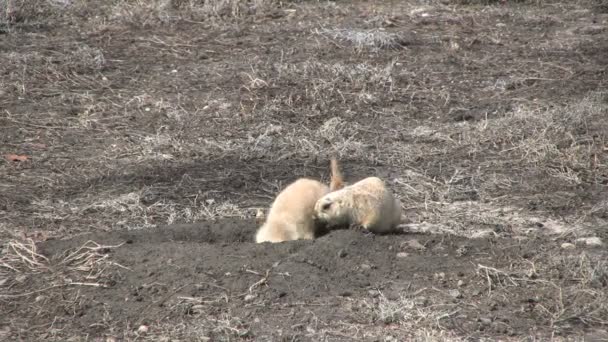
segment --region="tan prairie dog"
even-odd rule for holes
[[[315,220],[330,227],[355,225],[374,233],[385,233],[393,231],[401,221],[402,208],[400,202],[385,185],[384,181],[377,177],[369,177],[334,192],[329,193],[320,198],[315,205],[314,212]]]
[[[269,242],[279,242],[302,239],[314,239],[316,232],[320,229],[319,224],[313,218],[314,205],[323,196],[344,186],[342,176],[339,170],[337,160],[332,157],[330,166],[331,170],[331,178],[330,185],[328,186],[316,180],[305,178],[300,178],[290,184],[277,195],[271,206],[267,217],[257,232],[255,237],[256,243]],[[257,223],[263,222],[263,214],[258,212]]]

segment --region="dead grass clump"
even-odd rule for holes
[[[167,219],[167,224],[177,223],[207,221],[214,220],[220,218],[236,217],[245,219],[250,216],[250,213],[236,205],[229,202],[224,202],[218,203],[212,199],[208,199],[200,203],[198,208],[186,208],[179,210],[172,211]]]
[[[116,21],[127,25],[134,25],[140,27],[147,27],[162,24],[171,24],[181,20],[192,21],[198,21],[213,20],[217,22],[218,19],[225,20],[239,18],[246,16],[260,14],[279,7],[280,3],[274,0],[155,0],[151,1],[138,0],[134,1],[121,1],[116,3],[112,9],[109,16],[110,20]]]
[[[276,63],[271,70],[258,69],[255,75],[246,75],[245,86],[253,95],[264,94],[269,89],[291,89],[296,81],[300,90],[296,96],[292,91],[286,92],[282,91],[278,93],[274,92],[266,103],[264,109],[276,112],[281,112],[299,107],[309,108],[314,112],[334,110],[352,103],[368,106],[385,100],[392,95],[394,83],[393,72],[395,62],[391,62],[386,65],[372,65],[368,63],[345,64],[341,62],[331,64],[315,60],[310,60],[305,62],[295,63]]]
[[[545,269],[540,269],[539,273],[543,271],[552,273],[563,278],[555,295],[556,304],[552,310],[547,310],[547,314],[553,324],[559,327],[568,328],[573,324],[581,324],[587,326],[603,325],[608,327],[608,295],[606,290],[608,286],[608,264],[602,256],[593,256],[584,252],[578,255],[570,255],[552,258]]]
[[[280,79],[287,81],[294,80],[309,80],[318,86],[319,91],[330,90],[341,84],[348,85],[353,88],[366,89],[372,90],[378,88],[385,90],[390,89],[393,82],[393,77],[394,61],[383,66],[377,66],[366,63],[348,64],[341,63],[341,62],[330,64],[314,60],[310,60],[305,62],[294,64],[279,64],[275,65],[276,70]],[[320,93],[314,93],[315,97]]]
[[[492,214],[492,205],[496,208],[507,205],[521,206],[523,197],[531,201],[540,196],[560,196],[569,201],[576,201],[576,195],[570,191],[573,186],[600,184],[607,182],[608,162],[604,157],[607,144],[605,133],[608,129],[604,119],[608,110],[605,93],[594,92],[577,102],[564,106],[550,108],[542,107],[519,106],[503,117],[458,125],[413,131],[411,138],[429,143],[422,146],[414,146],[405,154],[394,151],[395,155],[406,162],[431,155],[445,155],[455,159],[445,164],[427,166],[419,170],[413,169],[402,174],[396,185],[408,194],[404,204],[419,208],[424,208],[426,216],[431,218],[440,212],[446,216],[446,211],[455,214],[466,207],[465,202],[495,203],[484,209],[482,205],[473,203],[471,210],[479,209],[479,217],[486,216],[493,221],[504,222],[499,213]],[[588,215],[601,216],[604,211],[602,203],[595,202],[584,208]],[[422,170],[449,164],[439,176],[428,177]],[[475,170],[467,166],[455,167],[454,163],[464,163],[472,159],[480,158]],[[564,225],[580,224],[567,217],[572,214],[563,211],[559,214],[565,219]],[[469,212],[461,218],[471,217]],[[552,195],[547,194],[547,189],[553,191]],[[384,149],[392,152],[392,147]],[[541,216],[546,214],[534,213]]]
[[[109,20],[119,23],[141,27],[146,27],[161,24],[167,24],[180,18],[174,13],[173,9],[172,2],[167,0],[154,0],[150,1],[140,0],[135,1],[122,1],[115,3],[109,15]]]
[[[605,290],[608,286],[608,265],[602,256],[592,256],[584,252],[578,255],[540,255],[532,260],[524,260],[520,263],[512,262],[509,269],[500,269],[478,264],[477,275],[487,283],[488,297],[500,297],[518,289],[534,288],[535,293],[543,293],[542,297],[534,300],[536,304],[532,308],[540,317],[544,317],[553,330],[569,329],[574,324],[582,324],[586,326],[603,325],[608,325],[608,297]]]
[[[265,132],[255,137],[250,137],[247,144],[239,148],[242,154],[262,158],[271,157],[274,161],[279,161],[289,157],[296,157],[305,159],[326,157],[332,151],[338,153],[339,157],[357,158],[369,156],[369,144],[365,144],[362,140],[357,137],[358,125],[338,117],[334,117],[325,121],[320,127],[315,130],[305,128],[282,130],[282,134],[277,134]]]
[[[323,28],[313,31],[317,34],[334,40],[346,42],[354,46],[357,50],[370,49],[373,51],[378,51],[382,49],[393,48],[398,48],[402,46],[402,39],[397,33],[389,33],[382,29],[359,30],[353,29],[331,29]]]
[[[39,20],[47,20],[47,19],[60,17],[62,13],[62,0],[47,1],[25,0],[0,0],[0,25],[4,24],[13,25],[34,24]]]
[[[116,274],[129,269],[113,261],[111,257],[112,251],[122,245],[110,246],[101,245],[89,240],[81,246],[48,258],[38,252],[36,244],[31,240],[24,241],[12,240],[7,242],[6,247],[0,254],[0,311],[12,313],[11,319],[2,323],[9,328],[6,332],[15,339],[30,335],[62,339],[62,328],[66,322],[74,320],[91,302],[81,294],[81,288],[105,288],[114,286]],[[30,323],[36,319],[47,319],[48,323],[37,325]]]
[[[128,193],[94,202],[90,204],[80,204],[81,209],[73,208],[84,213],[94,213],[99,216],[106,218],[112,228],[142,229],[154,227],[159,224],[187,223],[213,220],[224,217],[233,217],[246,218],[251,216],[253,212],[228,201],[222,201],[211,198],[201,199],[185,205],[168,200],[160,199],[150,204],[141,200],[146,192],[142,190]]]
[[[117,266],[126,270],[126,268],[110,260],[109,254],[111,250],[122,246],[102,246],[90,240],[75,250],[69,250],[51,260],[40,254],[34,241],[30,240],[23,242],[14,240],[8,242],[0,257],[0,276],[2,276],[3,285],[7,285],[6,291],[0,291],[0,299],[18,298],[36,294],[55,288],[66,286],[85,286],[102,287],[109,286],[106,282],[106,273],[111,266]],[[41,287],[27,293],[11,292],[7,291],[14,286],[18,287],[24,279],[36,273],[36,281],[27,288]]]
[[[33,240],[30,239],[22,242],[20,241],[14,240],[7,242],[1,251],[0,258],[0,275],[11,273],[39,273],[47,271],[48,269],[49,260],[44,256],[38,253],[36,245]]]
[[[442,320],[451,318],[450,317],[460,311],[455,305],[450,302],[444,302],[440,297],[434,296],[428,296],[421,295],[430,289],[422,289],[410,294],[403,294],[395,299],[388,299],[381,292],[378,297],[371,300],[366,300],[365,305],[371,312],[374,321],[379,321],[386,325],[392,326],[406,334],[412,338],[416,335],[415,341],[424,341],[426,335],[435,335],[440,331],[445,330],[442,324]]]
[[[519,165],[527,165],[545,168],[549,174],[552,168],[554,177],[563,171],[565,179],[577,179],[567,175],[567,172],[573,172],[579,176],[583,176],[577,171],[589,168],[594,152],[597,143],[603,143],[608,125],[602,119],[608,111],[605,104],[607,93],[592,93],[581,101],[564,107],[554,108],[540,108],[534,109],[522,106],[515,109],[510,115],[497,119],[490,125],[485,120],[479,123],[469,137],[468,142],[484,141],[495,146],[502,146],[500,154],[512,161],[515,157]],[[594,165],[600,167],[606,168],[606,165]]]
[[[4,79],[6,86],[11,88],[23,95],[29,93],[43,93],[42,87],[49,82],[57,84],[68,81],[71,85],[84,83],[79,75],[98,72],[106,66],[106,60],[101,49],[78,43],[64,48],[70,52],[62,52],[48,51],[43,54],[38,52],[14,52],[0,53],[0,57],[5,63],[0,63],[0,73],[6,75]],[[47,88],[44,94],[49,94]]]

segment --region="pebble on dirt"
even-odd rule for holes
[[[418,240],[414,239],[406,241],[405,241],[401,243],[400,247],[403,249],[409,248],[417,250],[425,250],[426,248],[425,246],[421,244]]]
[[[570,243],[562,243],[561,246],[562,249],[571,250],[576,248],[576,246],[574,244]]]
[[[598,237],[587,237],[583,238],[579,238],[574,242],[578,245],[584,245],[592,247],[599,247],[603,245],[603,244],[602,240]]]

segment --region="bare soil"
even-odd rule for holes
[[[601,0],[577,1],[277,1],[273,0],[167,1],[0,1],[0,341],[118,341],[146,340],[157,341],[349,341],[608,340],[608,88],[608,6]],[[328,158],[336,152],[348,182],[372,175],[383,177],[403,203],[407,218],[396,235],[375,235],[347,229],[334,230],[311,241],[253,244],[256,209],[267,208],[278,191],[302,175],[328,181]]]

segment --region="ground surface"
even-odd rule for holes
[[[608,73],[608,4],[602,1],[276,1],[272,0],[168,1],[50,1],[0,0],[0,295],[0,340],[154,340],[388,341],[395,340],[608,340],[608,141]],[[349,182],[373,174],[384,178],[403,203],[407,218],[397,235],[375,236],[352,230],[336,230],[313,241],[254,245],[255,210],[267,207],[280,189],[300,175],[328,180],[328,157],[335,150]]]

